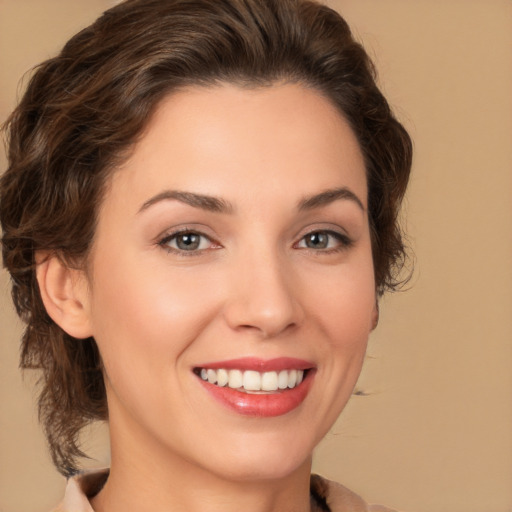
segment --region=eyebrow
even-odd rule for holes
[[[315,195],[306,197],[300,201],[298,206],[300,211],[309,210],[329,205],[333,202],[339,200],[346,200],[353,201],[364,213],[366,210],[362,202],[357,195],[348,188],[343,187],[339,188],[329,189]]]
[[[166,190],[154,196],[145,202],[140,208],[138,214],[155,204],[162,201],[175,200],[184,203],[193,207],[216,213],[229,213],[233,211],[233,207],[229,202],[222,199],[211,196],[189,192],[178,191],[174,190]]]
[[[176,200],[193,207],[216,213],[231,213],[234,209],[231,203],[223,199],[212,196],[188,192],[172,190],[165,190],[146,201],[140,208],[138,213],[142,212],[158,202],[172,200]],[[349,200],[354,202],[364,213],[366,210],[362,202],[355,193],[345,187],[339,188],[329,189],[315,195],[306,197],[299,202],[298,207],[299,211],[310,210],[328,205],[338,200]]]

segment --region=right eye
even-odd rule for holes
[[[218,247],[210,238],[203,234],[193,231],[187,230],[185,231],[180,231],[166,236],[161,240],[159,241],[159,245],[169,250],[176,252],[186,252],[191,253],[198,252]]]

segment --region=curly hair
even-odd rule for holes
[[[128,0],[106,11],[97,21],[74,36],[56,57],[38,65],[21,100],[5,125],[9,166],[0,179],[0,220],[3,232],[2,245],[3,261],[12,278],[12,295],[17,312],[27,325],[22,340],[21,367],[42,369],[39,411],[54,463],[61,473],[69,475],[77,470],[77,458],[83,455],[79,446],[79,432],[89,421],[107,419],[108,415],[100,354],[93,338],[77,341],[52,321],[43,305],[35,274],[35,251],[58,254],[64,261],[79,264],[87,257],[95,232],[98,210],[108,176],[126,157],[162,99],[177,89],[192,85],[210,86],[222,82],[254,87],[269,85],[282,80],[312,87],[331,101],[348,121],[360,144],[367,170],[369,217],[377,295],[400,286],[400,272],[406,257],[398,216],[410,173],[412,153],[411,140],[376,85],[375,69],[362,46],[355,40],[345,20],[333,10],[312,0]]]

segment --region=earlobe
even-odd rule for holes
[[[86,277],[83,271],[70,268],[56,255],[45,255],[37,254],[36,275],[43,303],[49,316],[67,333],[76,338],[86,338],[92,336],[88,302],[88,290]]]

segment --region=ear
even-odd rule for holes
[[[375,303],[374,308],[372,312],[372,325],[371,329],[372,331],[377,327],[379,320],[379,307],[378,300],[376,300]]]
[[[67,333],[76,338],[86,338],[91,336],[92,332],[88,305],[89,291],[87,279],[84,271],[73,269],[66,265],[58,255],[54,254],[47,255],[37,254],[36,275],[43,303],[49,316]]]

